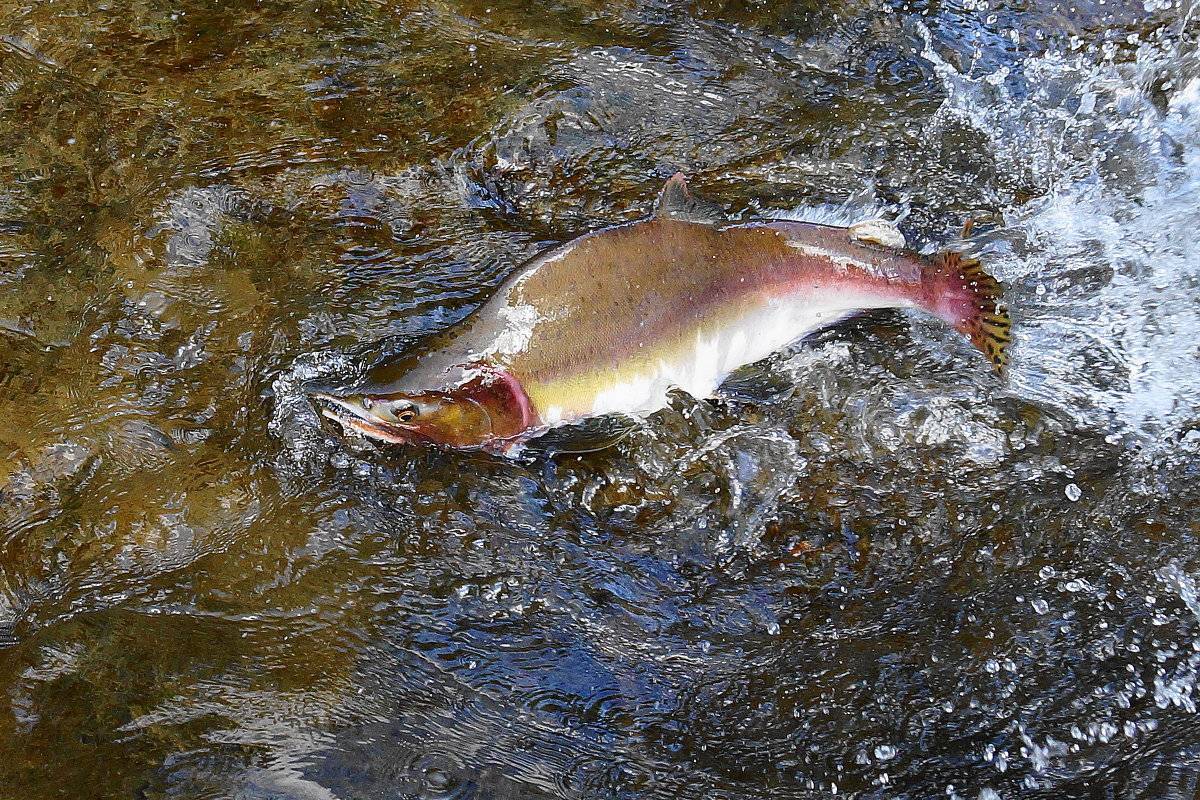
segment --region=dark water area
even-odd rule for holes
[[[321,799],[612,798],[1192,798],[1200,787],[1200,309],[1200,15],[1179,1],[766,3],[259,2],[59,0],[0,4],[0,740],[0,797]],[[353,379],[380,353],[401,351],[464,317],[527,257],[584,232],[644,215],[663,180],[678,169],[742,220],[823,205],[895,218],[914,247],[970,246],[1007,286],[1016,326],[1012,370],[1000,381],[958,337],[917,316],[886,312],[857,319],[736,376],[715,403],[683,396],[607,451],[521,459],[347,445],[320,427],[301,390],[312,381]]]

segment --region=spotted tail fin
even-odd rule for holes
[[[1007,350],[1010,340],[1011,318],[1002,301],[1002,289],[998,282],[985,271],[977,259],[956,251],[945,251],[932,258],[933,267],[944,280],[944,299],[938,304],[943,313],[939,314],[970,339],[973,344],[987,357],[997,372],[1002,372],[1007,362]]]

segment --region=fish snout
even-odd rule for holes
[[[364,417],[366,409],[359,403],[355,403],[347,398],[320,391],[313,391],[308,393],[308,398],[320,416],[339,421],[346,417]]]
[[[334,422],[340,425],[342,434],[356,433],[374,439],[396,444],[407,444],[410,440],[394,427],[385,423],[369,411],[359,395],[340,396],[320,391],[308,392],[308,397],[320,417]]]

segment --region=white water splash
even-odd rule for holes
[[[1007,232],[990,240],[982,252],[999,277],[1008,284],[1016,323],[1011,384],[1018,394],[1062,408],[1084,424],[1106,429],[1112,439],[1127,438],[1145,444],[1179,435],[1200,418],[1195,399],[1200,393],[1200,234],[1195,212],[1200,206],[1200,78],[1194,41],[1181,45],[1163,32],[1152,41],[1137,43],[1136,58],[1123,57],[1105,43],[1094,52],[1053,52],[1026,60],[1016,76],[1007,69],[981,76],[963,75],[941,58],[927,33],[924,57],[932,62],[949,95],[933,125],[968,125],[991,141],[999,168],[1046,190],[1042,198],[1009,211]]]
[[[1200,638],[1192,642],[1192,654],[1169,670],[1160,668],[1154,677],[1153,684],[1155,704],[1161,709],[1174,706],[1195,714],[1197,707],[1197,690],[1200,685],[1200,651]],[[1155,572],[1155,577],[1170,591],[1176,594],[1196,621],[1200,621],[1200,592],[1194,579],[1173,561]]]
[[[286,458],[293,463],[304,463],[326,438],[320,428],[318,417],[304,390],[305,385],[314,380],[341,377],[353,374],[357,364],[350,356],[337,352],[325,351],[303,355],[295,360],[291,368],[277,377],[271,387],[276,400],[268,430],[286,444]]]
[[[879,242],[888,246],[905,247],[904,237],[896,226],[910,214],[908,204],[888,204],[878,197],[873,183],[868,183],[862,190],[838,204],[829,203],[797,206],[791,209],[766,209],[754,215],[766,219],[778,219],[849,228],[858,228],[869,237],[873,231],[877,242],[879,236],[889,240]]]

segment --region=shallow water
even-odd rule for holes
[[[590,3],[227,3],[58,0],[0,9],[0,554],[0,797],[472,798],[1051,797],[1192,797],[1200,785],[1200,348],[1200,15],[1170,0],[1051,3]],[[482,456],[347,447],[319,427],[300,390],[309,381],[345,378],[463,317],[526,257],[587,230],[642,215],[663,179],[677,169],[741,218],[820,205],[887,209],[919,248],[953,243],[971,219],[969,242],[1008,286],[1018,335],[1009,378],[998,382],[964,343],[931,322],[894,313],[861,318],[737,376],[717,404],[681,397],[611,450],[514,462]]]

